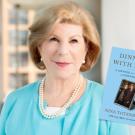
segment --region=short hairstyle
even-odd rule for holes
[[[39,12],[38,13],[33,23],[30,27],[29,30],[30,30],[29,41],[29,47],[30,53],[32,60],[37,67],[42,70],[46,69],[46,67],[41,59],[40,52],[39,54],[38,46],[41,45],[46,38],[50,30],[55,23],[63,23],[76,24],[82,26],[83,30],[83,34],[87,47],[88,45],[88,50],[85,59],[85,63],[81,65],[80,70],[82,72],[89,70],[95,65],[99,55],[100,51],[100,41],[98,32],[92,16],[89,11],[86,10],[76,3],[75,2],[67,1],[65,2],[63,2],[56,4],[51,5],[50,7],[44,8]]]

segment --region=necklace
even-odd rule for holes
[[[47,113],[44,107],[44,100],[43,95],[44,87],[45,79],[44,77],[41,81],[39,89],[39,108],[41,113],[45,118],[52,119],[59,116],[61,113],[62,112],[68,108],[70,106],[77,95],[79,93],[81,85],[81,79],[79,80],[74,90],[73,91],[71,96],[68,100],[59,110],[52,114]]]

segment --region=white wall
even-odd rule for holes
[[[116,45],[120,47],[125,47],[131,49],[135,49],[135,0],[102,0],[102,22],[101,20],[102,28],[102,44],[103,48],[102,57],[102,79],[104,83],[105,81],[107,70],[109,59],[111,48],[114,45]],[[132,126],[131,129],[132,135],[135,134],[135,126]]]

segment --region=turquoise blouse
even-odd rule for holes
[[[65,114],[53,119],[47,119],[43,117],[39,110],[38,102],[39,102],[38,90],[39,88],[40,80],[30,84],[29,84],[16,90],[10,94],[9,95],[3,107],[0,117],[0,135],[129,135],[128,128],[126,125],[115,123],[109,121],[101,120],[99,119],[101,102],[102,100],[103,90],[103,86],[100,84],[96,82],[88,80],[87,85],[85,89],[85,91],[78,101],[77,101],[73,104],[67,109]]]

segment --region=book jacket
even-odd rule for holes
[[[129,50],[129,49],[113,47],[112,50],[110,59],[109,64],[106,81],[105,83],[104,90],[103,103],[101,109],[101,119],[108,120],[121,123],[135,125],[135,50]]]

